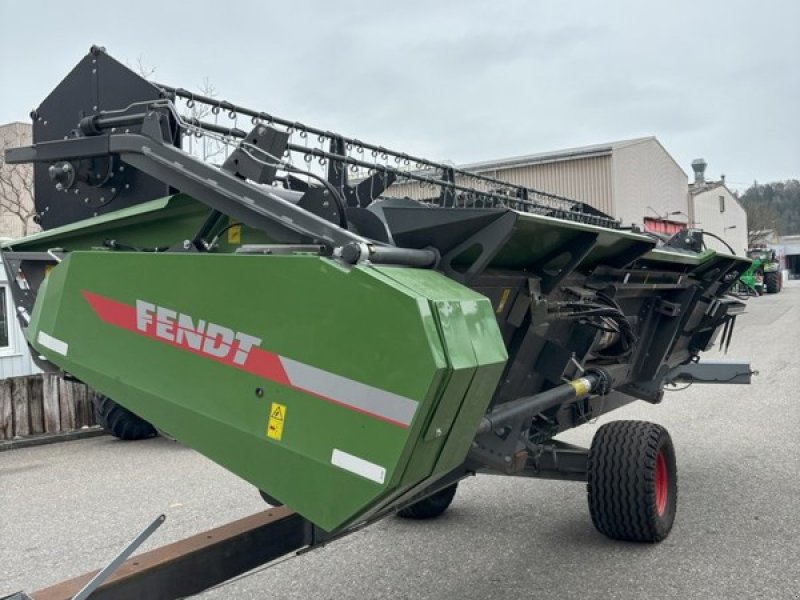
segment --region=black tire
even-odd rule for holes
[[[777,272],[769,272],[764,275],[764,285],[766,292],[771,294],[778,293],[781,288],[780,274]]]
[[[401,518],[419,520],[436,518],[443,514],[450,506],[456,493],[458,484],[455,483],[443,489],[398,511],[397,515]]]
[[[592,522],[599,531],[612,539],[641,542],[659,542],[666,538],[674,523],[677,500],[677,474],[674,448],[668,431],[659,425],[641,421],[617,421],[601,426],[594,436],[588,458],[588,501]]]
[[[98,421],[105,431],[122,440],[131,441],[150,438],[157,436],[157,431],[151,424],[115,402],[106,396],[99,394],[93,394],[92,401]]]

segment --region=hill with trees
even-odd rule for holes
[[[775,228],[779,235],[800,235],[800,180],[794,179],[789,180],[760,184],[756,182],[738,198],[747,213],[748,219],[748,227],[750,231],[761,231]]]

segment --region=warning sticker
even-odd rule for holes
[[[278,441],[282,439],[283,430],[286,414],[286,406],[275,402],[273,402],[270,409],[270,413],[266,433],[267,437]]]
[[[241,225],[236,224],[228,229],[228,243],[233,244],[241,244]]]

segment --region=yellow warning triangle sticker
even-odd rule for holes
[[[284,420],[285,416],[286,407],[277,403],[273,403],[270,418],[278,420]]]

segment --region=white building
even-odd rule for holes
[[[0,379],[31,375],[41,372],[31,359],[31,355],[14,310],[14,306],[9,286],[16,283],[9,283],[4,268],[0,262]]]
[[[15,122],[0,126],[0,239],[13,239],[39,230],[31,220],[34,213],[33,200],[33,178],[31,165],[6,165],[3,158],[5,148],[31,144],[32,137],[30,124]],[[34,364],[15,313],[9,285],[15,285],[14,281],[9,283],[5,272],[0,261],[0,379],[30,375],[41,372]]]
[[[687,226],[696,226],[722,238],[740,255],[744,254],[747,244],[747,224],[744,210],[725,185],[724,181],[706,182],[703,171],[690,187],[686,173],[654,136],[510,158],[460,165],[460,169],[496,178],[503,181],[584,202],[620,220],[624,226],[634,225],[646,231],[672,234]],[[388,194],[419,198],[430,195],[432,190],[412,183],[391,186]],[[707,246],[728,253],[724,244],[708,235]],[[465,177],[456,175],[455,183],[465,183]]]
[[[648,230],[672,233],[685,226],[689,219],[689,205],[687,195],[688,176],[656,138],[651,136],[640,138],[463,165],[461,169],[490,176],[508,182],[584,202],[623,222],[623,226],[633,225]],[[419,197],[421,193],[415,184],[393,185],[389,193]]]
[[[784,277],[787,279],[800,279],[800,235],[792,235],[778,236],[774,230],[763,231],[763,235],[755,237],[752,231],[750,236],[755,238],[754,243],[764,244],[775,251],[781,263],[781,267],[784,271]]]
[[[691,224],[723,239],[726,243],[707,235],[704,240],[709,248],[723,252],[729,252],[724,243],[730,245],[737,255],[745,256],[748,245],[748,231],[746,211],[725,184],[724,176],[719,181],[708,181],[705,177],[706,162],[702,159],[695,159],[692,164],[695,174],[695,180],[689,187]]]

